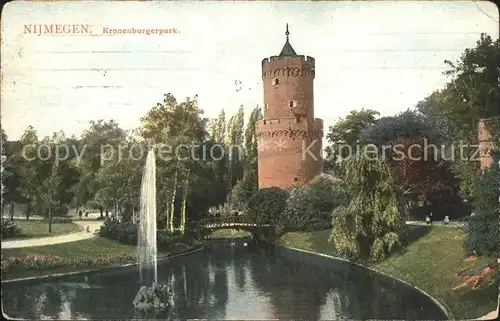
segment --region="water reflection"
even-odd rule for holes
[[[164,312],[147,315],[136,315],[133,309],[132,302],[140,286],[135,267],[85,276],[73,276],[49,282],[7,284],[3,286],[4,311],[11,317],[34,319],[64,319],[137,318],[185,319],[189,318],[212,319],[295,319],[317,320],[322,319],[366,319],[370,318],[397,319],[445,319],[444,315],[429,299],[401,284],[343,263],[333,263],[322,258],[299,256],[295,253],[265,247],[217,246],[205,251],[158,264],[158,282],[171,284],[175,293],[175,307],[171,313]]]

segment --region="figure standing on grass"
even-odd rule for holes
[[[426,221],[429,226],[429,224],[431,225],[433,224],[433,220],[432,215],[433,215],[431,211],[427,217],[426,215]]]

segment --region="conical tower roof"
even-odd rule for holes
[[[297,56],[296,52],[295,51],[291,45],[289,41],[289,35],[288,24],[286,24],[286,34],[285,32],[286,37],[286,41],[283,47],[279,56]]]

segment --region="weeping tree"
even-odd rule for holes
[[[383,259],[390,253],[401,245],[401,235],[405,228],[405,223],[399,212],[397,197],[390,170],[386,163],[380,160],[373,160],[366,157],[356,159],[352,158],[346,162],[345,173],[345,181],[351,188],[353,197],[347,206],[341,206],[334,210],[332,224],[332,233],[329,240],[338,254],[353,260],[370,260],[375,261]]]

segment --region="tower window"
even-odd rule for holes
[[[267,111],[268,109],[268,104],[264,104],[264,111]]]
[[[289,107],[292,108],[296,108],[298,104],[297,101],[289,101]]]
[[[294,182],[297,182],[298,180],[298,178],[296,177],[294,177]]]
[[[272,85],[277,86],[279,85],[279,79],[278,78],[274,78],[272,81]]]

